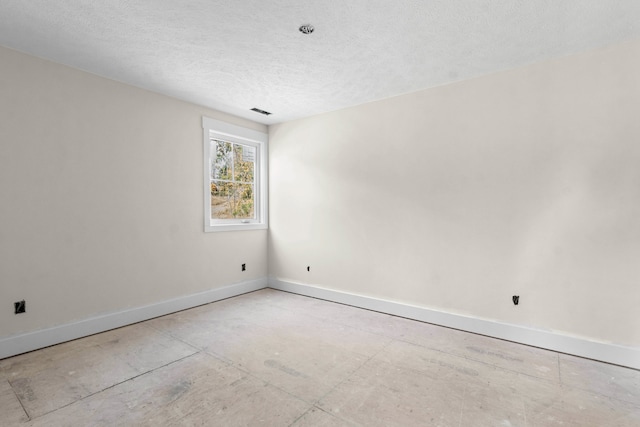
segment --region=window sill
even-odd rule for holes
[[[252,224],[223,224],[209,225],[205,225],[205,232],[214,232],[237,231],[258,230],[267,229],[269,225],[262,223],[254,223]]]

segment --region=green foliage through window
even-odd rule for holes
[[[212,148],[216,154],[215,158],[211,159],[211,219],[255,219],[255,167],[256,147],[240,144],[217,140],[211,140]]]

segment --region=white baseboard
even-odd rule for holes
[[[546,331],[443,312],[355,294],[275,279],[260,278],[149,305],[106,314],[59,326],[0,339],[0,359],[113,329],[190,308],[239,295],[267,287],[371,310],[493,337],[532,346],[610,363],[635,369],[640,369],[640,348],[627,347],[592,341]]]
[[[349,305],[411,319],[484,335],[523,344],[636,369],[640,369],[640,348],[627,347],[593,341],[541,330],[438,311],[375,298],[270,278],[269,287],[275,289]]]
[[[149,305],[106,314],[46,329],[0,339],[0,359],[61,343],[124,326],[190,308],[235,296],[267,287],[269,280],[265,277],[258,279],[239,283]]]

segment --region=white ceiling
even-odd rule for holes
[[[640,0],[223,0],[0,0],[0,45],[87,71],[116,80],[267,124],[286,121],[470,78],[640,37]],[[302,35],[297,27],[310,23],[316,28],[312,35]],[[274,113],[267,117],[249,111],[253,106]]]

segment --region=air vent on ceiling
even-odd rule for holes
[[[299,31],[304,34],[310,34],[314,32],[314,28],[312,25],[308,24],[307,24],[299,27]]]
[[[272,113],[256,108],[253,108],[250,110],[264,115],[271,115]]]

